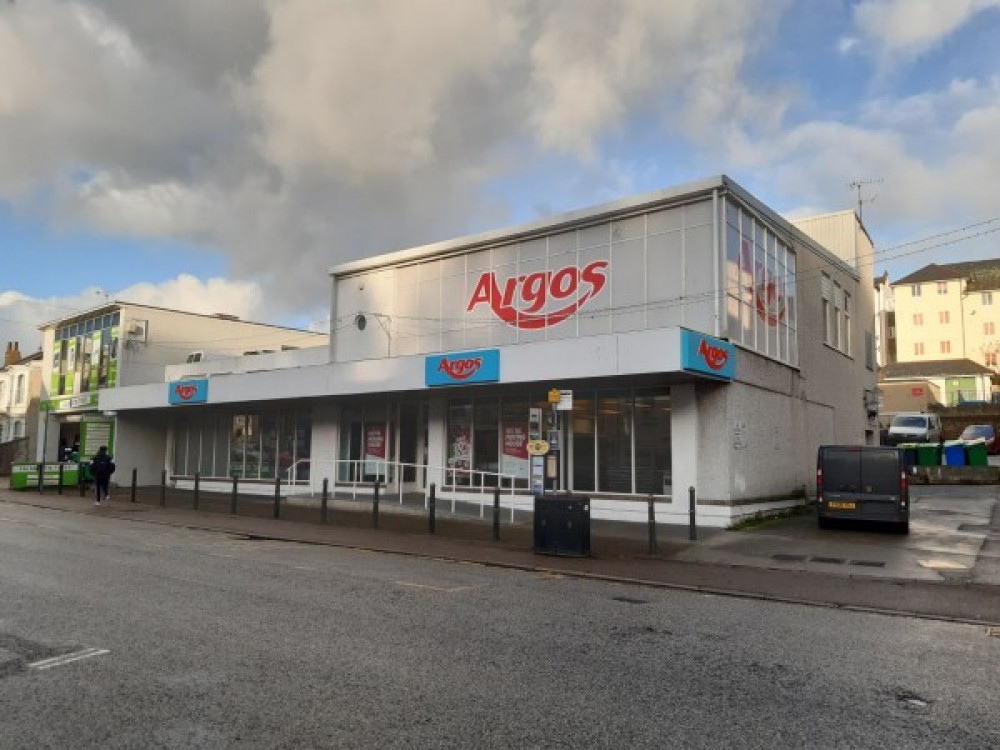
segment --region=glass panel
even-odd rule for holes
[[[301,481],[309,480],[311,475],[311,436],[312,430],[311,411],[299,411],[296,416],[295,423],[295,456],[297,463],[295,475],[296,480]]]
[[[338,473],[338,481],[359,481],[361,476],[360,469],[362,442],[362,412],[359,406],[348,406],[343,409],[341,424],[340,449],[340,459]]]
[[[572,417],[572,490],[577,491],[595,491],[595,428],[594,411],[595,403],[591,394],[581,398],[578,394],[574,394]]]
[[[632,492],[632,444],[631,440],[632,418],[632,406],[630,396],[626,393],[607,392],[599,394],[597,420],[599,466],[598,491],[628,493]]]
[[[189,426],[187,418],[182,417],[178,417],[175,422],[174,434],[173,459],[173,473],[176,475],[187,475],[186,453],[187,451],[188,429]]]
[[[636,492],[643,494],[670,494],[672,472],[671,467],[670,398],[668,390],[637,392],[635,402],[635,440]]]
[[[504,474],[513,476],[516,487],[527,487],[529,474],[529,458],[527,450],[528,432],[529,402],[525,400],[504,400],[501,413],[503,438],[500,471]]]
[[[245,427],[244,476],[249,479],[259,478],[261,450],[260,433],[260,422],[259,415],[252,414],[246,416]]]
[[[214,437],[214,468],[215,476],[223,477],[227,477],[231,476],[229,470],[229,448],[230,424],[231,420],[228,415],[219,415],[214,420],[214,425],[213,429]]]
[[[260,415],[260,443],[261,447],[260,458],[260,478],[265,479],[274,479],[277,460],[278,432],[278,418],[276,413],[266,412]],[[279,478],[284,482],[288,477],[283,474]]]
[[[475,469],[491,473],[481,477],[476,477],[476,484],[481,480],[484,486],[495,486],[497,482],[496,473],[500,471],[499,462],[499,405],[496,398],[477,400],[474,409],[473,425],[474,429],[473,456]]]
[[[230,476],[245,477],[244,464],[244,451],[246,443],[246,437],[247,419],[246,415],[233,415],[229,444],[230,445],[229,462],[229,466]]]
[[[469,471],[472,465],[472,416],[473,410],[471,402],[464,400],[450,402],[448,414],[447,469],[460,470],[455,472],[447,472],[445,480],[445,484],[469,484]]]

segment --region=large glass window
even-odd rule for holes
[[[595,491],[595,463],[596,459],[595,402],[592,396],[582,396],[574,393],[572,417],[572,488],[577,491]]]
[[[447,455],[447,468],[456,470],[453,474],[451,471],[446,479],[448,484],[465,485],[470,483],[471,477],[469,471],[472,467],[472,420],[473,410],[471,401],[465,400],[457,400],[449,403]]]
[[[598,491],[609,492],[628,493],[632,491],[632,409],[631,396],[626,392],[599,393],[597,406],[598,460]]]
[[[474,405],[473,428],[473,465],[476,470],[489,473],[483,479],[485,485],[496,485],[496,479],[495,474],[499,472],[499,404],[497,399],[478,399]]]
[[[635,399],[635,442],[636,492],[642,494],[670,494],[672,468],[671,463],[670,399],[669,393],[637,391]]]

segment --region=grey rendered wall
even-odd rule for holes
[[[139,486],[151,486],[159,484],[165,464],[168,431],[166,417],[161,414],[121,413],[117,416],[114,456],[117,469],[113,479],[119,486],[128,486],[131,481],[131,472],[133,468],[137,470],[137,482]]]

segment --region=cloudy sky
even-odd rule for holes
[[[337,262],[495,228],[725,172],[781,213],[792,216],[856,208],[854,181],[862,181],[863,216],[879,250],[875,269],[896,278],[928,263],[1000,256],[1000,0],[172,0],[153,3],[130,0],[4,0],[0,13],[0,340],[20,340],[23,353],[39,347],[38,324],[114,298],[303,327],[322,325],[328,312],[328,268]]]

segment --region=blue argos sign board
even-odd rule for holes
[[[428,356],[425,360],[425,384],[430,387],[472,383],[495,382],[499,381],[499,350],[480,350]]]
[[[191,379],[187,380],[173,381],[168,384],[168,398],[169,404],[176,405],[208,402],[208,379]]]
[[[736,373],[736,348],[731,343],[706,335],[681,328],[681,341],[682,369],[707,375],[724,380],[732,380]]]

